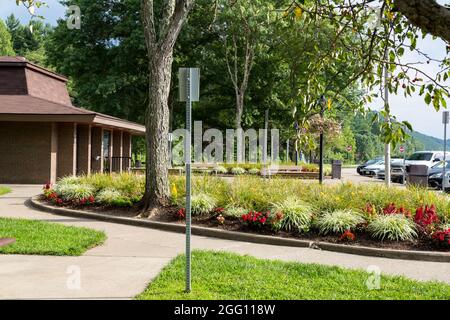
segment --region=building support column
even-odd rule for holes
[[[109,143],[108,153],[109,155],[108,159],[109,165],[109,173],[112,173],[113,171],[113,161],[114,143],[114,139],[113,130],[108,130],[110,134],[109,135],[110,138]]]
[[[100,127],[92,127],[91,130],[91,172],[96,173],[102,173],[104,168],[104,164],[103,143],[103,129]]]
[[[123,132],[123,163],[122,165],[123,171],[128,171],[128,173],[131,169],[132,143],[131,138],[132,138],[131,134],[127,132]]]
[[[123,168],[123,131],[114,130],[113,133],[113,167],[112,165],[113,172],[122,172]]]
[[[57,164],[58,156],[57,158],[58,152],[58,128],[57,123],[52,123],[51,126],[51,140],[50,161],[50,183],[56,183],[57,179]]]

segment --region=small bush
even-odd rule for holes
[[[213,211],[216,206],[216,200],[212,197],[211,196],[204,193],[198,193],[200,194],[193,195],[191,199],[191,211],[193,215],[200,215],[209,213]]]
[[[280,221],[276,222],[274,225],[275,229],[280,229],[290,231],[307,232],[311,226],[312,214],[312,208],[301,200],[291,197],[289,197],[283,201],[274,204],[272,208],[273,212],[281,212],[283,215]]]
[[[97,194],[97,198],[96,196],[98,202],[106,204],[111,204],[114,200],[122,197],[122,196],[121,192],[115,189],[111,188],[107,188],[107,189],[102,190]]]
[[[214,168],[213,171],[214,173],[219,174],[225,174],[229,171],[224,167],[222,166],[218,166]]]
[[[355,230],[358,225],[365,223],[365,221],[359,213],[352,210],[338,210],[333,212],[327,212],[321,215],[317,220],[315,224],[321,234],[328,234],[332,233],[337,234],[342,234],[348,230]]]
[[[248,210],[245,209],[241,207],[228,206],[230,207],[226,207],[223,213],[224,216],[227,217],[241,218],[244,214],[248,213]]]
[[[67,182],[63,183],[58,183],[55,188],[56,194],[61,198],[66,201],[72,201],[79,200],[87,198],[94,196],[95,190],[91,185],[83,184],[69,184]]]
[[[380,215],[378,216],[370,222],[367,229],[370,234],[375,238],[383,240],[385,239],[398,241],[401,240],[411,240],[417,237],[417,233],[415,229],[415,225],[413,221],[400,214],[395,214],[391,215]]]
[[[234,175],[242,175],[246,173],[246,170],[244,168],[238,167],[234,167],[231,169],[231,173]]]
[[[254,168],[250,169],[249,169],[248,173],[252,175],[256,175],[260,174],[260,169]]]

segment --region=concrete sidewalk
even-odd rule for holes
[[[29,197],[40,192],[41,186],[12,186],[14,192],[0,197],[0,217],[28,218],[63,223],[68,225],[81,226],[105,231],[108,237],[104,245],[90,250],[84,256],[78,257],[29,256],[13,255],[0,255],[0,299],[28,299],[32,298],[57,299],[129,299],[143,291],[146,286],[170,260],[184,251],[184,235],[169,232],[83,219],[78,219],[52,215],[31,209],[23,204]],[[302,248],[282,247],[194,236],[192,245],[196,249],[225,250],[241,254],[248,254],[255,257],[331,265],[365,270],[370,266],[377,266],[385,274],[401,275],[420,280],[437,280],[450,283],[450,263],[442,263],[398,260],[360,256]],[[78,289],[76,280],[79,273],[81,282]]]

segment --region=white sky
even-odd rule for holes
[[[432,106],[428,106],[424,103],[423,98],[417,94],[406,99],[400,89],[399,94],[390,96],[390,101],[392,113],[401,121],[406,120],[410,122],[413,126],[414,130],[436,137],[442,138],[443,134],[443,129],[441,123],[441,112],[436,112]],[[446,54],[446,47],[443,41],[439,39],[434,40],[428,36],[423,40],[419,39],[417,47],[422,51],[436,58],[443,58]],[[25,8],[16,6],[15,0],[0,0],[0,18],[4,20],[9,15],[13,13],[24,23],[28,21],[30,17],[29,14]],[[48,7],[41,8],[36,12],[45,17],[46,22],[55,25],[57,20],[65,15],[65,8],[56,0],[46,0]],[[423,65],[422,69],[431,75],[435,74],[438,66],[432,63]],[[405,53],[404,61],[416,61],[420,59],[416,54],[409,52]],[[382,101],[377,101],[370,106],[373,110],[379,110],[382,105]],[[446,0],[437,0],[442,4]],[[447,104],[450,106],[450,100]]]

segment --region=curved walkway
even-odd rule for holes
[[[104,245],[90,250],[81,257],[30,256],[14,255],[0,255],[0,299],[28,299],[33,298],[56,299],[129,299],[143,291],[146,286],[170,260],[184,251],[184,235],[175,233],[84,219],[71,218],[53,215],[34,210],[24,205],[28,198],[40,192],[41,186],[11,186],[13,191],[9,194],[0,197],[0,217],[7,217],[36,219],[92,228],[105,231],[108,237]],[[375,266],[384,274],[402,275],[419,280],[437,280],[450,283],[450,263],[444,263],[398,260],[361,256],[302,248],[275,246],[193,236],[193,249],[224,250],[263,258],[341,266],[347,268],[366,269]]]

